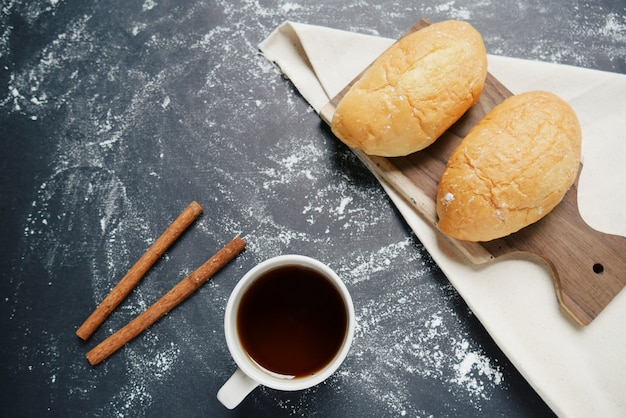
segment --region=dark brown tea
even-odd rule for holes
[[[237,328],[239,337],[244,348],[252,359],[262,367],[274,373],[291,378],[308,376],[322,369],[334,358],[342,346],[348,325],[348,318],[345,306],[340,293],[330,281],[315,270],[300,266],[291,265],[276,268],[265,273],[252,284],[241,299],[237,317]]]

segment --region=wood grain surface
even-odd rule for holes
[[[583,325],[589,325],[622,289],[626,284],[626,237],[607,234],[591,229],[580,216],[577,201],[578,177],[559,205],[549,214],[539,221],[509,236],[488,242],[476,243],[445,237],[474,264],[482,264],[503,256],[524,253],[538,257],[546,263],[552,273],[556,294],[561,305],[577,322]],[[494,107],[513,94],[494,77],[488,73],[483,92],[478,103],[474,106],[430,147],[407,156],[390,158],[367,155],[357,150],[355,152],[367,167],[377,176],[389,184],[414,207],[423,218],[437,228],[436,199],[438,184],[449,156],[473,126]],[[358,77],[319,111],[322,119],[330,125],[336,105],[359,77]],[[405,35],[427,26],[430,22],[421,20],[407,31]]]

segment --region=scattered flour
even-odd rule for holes
[[[132,349],[128,350],[126,365],[128,373],[132,377],[119,392],[102,411],[102,416],[126,417],[144,409],[146,405],[150,405],[153,400],[150,388],[154,381],[169,380],[181,354],[181,350],[172,342],[168,346],[160,343],[158,336],[153,336],[151,343],[159,343],[152,358],[143,354],[136,354]]]
[[[153,9],[153,8],[157,6],[157,3],[153,0],[145,0],[142,6],[142,10],[144,11],[148,11]]]
[[[447,14],[450,18],[460,20],[470,20],[472,16],[470,11],[466,8],[462,6],[458,7],[455,7],[456,1],[453,0],[446,3],[442,3],[433,7],[437,13],[443,13]]]
[[[606,16],[606,21],[603,27],[598,30],[598,33],[606,37],[613,38],[615,41],[624,43],[626,40],[626,16],[620,16],[615,13],[608,13]]]
[[[427,398],[428,394],[412,393],[411,379],[431,382],[427,387],[446,387],[462,403],[468,403],[479,409],[482,402],[489,400],[491,391],[503,383],[503,374],[499,367],[477,347],[472,345],[467,338],[455,336],[459,333],[454,324],[460,324],[462,320],[452,310],[443,309],[422,318],[423,313],[430,312],[439,304],[426,299],[433,294],[424,291],[424,287],[410,284],[418,279],[413,275],[407,274],[401,287],[389,294],[383,294],[380,299],[370,301],[357,311],[357,331],[351,359],[361,365],[351,368],[347,366],[340,372],[346,381],[358,380],[371,397],[386,402],[393,415],[422,416],[427,413],[427,404],[421,409],[414,399]],[[398,369],[406,370],[406,374],[397,374]],[[398,324],[395,332],[390,324]]]

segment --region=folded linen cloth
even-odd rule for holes
[[[559,309],[550,274],[541,264],[527,259],[509,259],[478,267],[465,260],[388,185],[379,179],[404,218],[458,291],[500,347],[557,415],[572,417],[604,416],[626,416],[626,357],[622,354],[626,343],[626,329],[622,322],[626,315],[626,291],[622,291],[588,327],[579,327]],[[579,183],[579,209],[586,222],[597,230],[626,236],[626,192],[620,182],[626,174],[626,121],[622,99],[626,96],[626,75],[553,64],[489,55],[489,71],[513,93],[540,89],[554,92],[570,103],[579,117],[583,131],[583,169]],[[294,22],[285,22],[277,28],[259,46],[267,59],[275,63],[317,112],[395,40]]]

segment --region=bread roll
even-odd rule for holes
[[[562,199],[577,176],[581,157],[581,128],[573,109],[564,101],[555,95],[547,92],[533,91],[510,97],[490,111],[477,125],[473,127],[450,157],[438,187],[437,201],[438,225],[441,231],[455,238],[472,241],[487,241],[511,234],[547,215]]]
[[[478,100],[483,88],[487,70],[487,57],[482,37],[470,24],[458,21],[445,21],[431,25],[401,39],[380,56],[355,84],[338,104],[331,123],[331,128],[335,135],[347,145],[371,155],[388,156],[403,156],[422,149],[431,144],[456,121]]]

